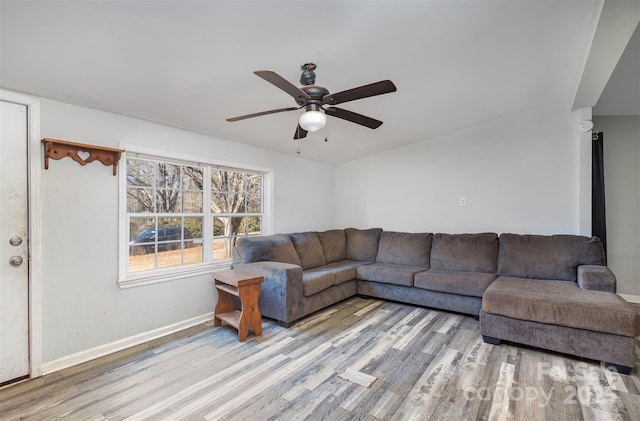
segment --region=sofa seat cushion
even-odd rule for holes
[[[300,260],[303,270],[319,267],[325,265],[325,256],[321,244],[317,235],[315,232],[304,232],[302,233],[293,233],[289,235]]]
[[[310,296],[329,288],[335,285],[334,274],[330,271],[319,268],[311,269],[312,270],[303,271],[302,281],[303,287],[303,295],[306,297]]]
[[[633,306],[614,293],[581,289],[576,282],[528,279],[509,277],[499,277],[486,289],[482,302],[483,311],[516,319],[532,321],[540,323],[563,326],[632,337],[640,335],[640,316]]]
[[[482,297],[488,286],[496,279],[497,275],[492,273],[455,271],[437,270],[433,269],[415,274],[414,287],[435,291],[477,297]]]
[[[330,271],[334,276],[335,286],[351,280],[356,279],[356,271],[357,267],[361,266],[365,263],[351,260],[342,260],[342,261],[330,263],[317,269],[326,271]]]
[[[367,265],[359,266],[356,271],[358,279],[383,283],[406,286],[410,287],[414,285],[414,275],[419,272],[426,270],[426,267],[418,266],[401,265],[389,263],[374,263]]]
[[[387,231],[383,231],[380,238],[376,260],[377,263],[388,263],[410,265],[416,266],[429,267],[429,258],[431,250],[432,237],[432,233],[410,233]]]

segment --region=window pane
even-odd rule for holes
[[[159,218],[158,221],[158,229],[174,227],[173,228],[177,227],[181,228],[181,218]],[[172,232],[174,235],[177,231],[179,236],[181,233],[177,230],[173,230]],[[160,238],[162,235],[161,233]]]
[[[203,197],[203,192],[183,192],[183,212],[188,213],[202,213]]]
[[[214,237],[226,236],[230,236],[230,221],[229,217],[214,217],[213,228],[213,233]]]
[[[246,232],[246,219],[243,217],[232,217],[231,220],[231,235],[234,236],[240,233],[241,234],[245,234]]]
[[[213,259],[218,260],[227,259],[231,257],[230,243],[228,237],[223,239],[213,241]]]
[[[183,250],[184,264],[199,263],[203,261],[203,247],[202,240],[203,218],[184,218],[184,230],[183,237],[184,235]]]
[[[130,218],[130,224],[129,235],[130,241],[136,240],[136,237],[139,236],[146,239],[151,237],[151,236],[155,235],[155,218],[145,217],[147,218]],[[152,240],[155,241],[155,238]]]
[[[127,188],[127,209],[129,213],[147,213],[145,212],[154,213],[154,194],[152,188]]]
[[[229,192],[245,192],[245,174],[240,172],[228,172],[229,176]]]
[[[248,234],[253,235],[257,235],[261,233],[261,218],[259,217],[248,217],[247,220]]]
[[[215,169],[212,171],[212,175],[211,179],[212,183],[211,187],[212,191],[223,192],[228,191],[228,176],[227,171],[223,170]]]
[[[227,201],[227,193],[212,193],[211,204],[211,211],[214,213],[229,213],[229,209]]]
[[[161,189],[156,191],[156,204],[158,213],[176,213],[180,212],[180,190]]]
[[[183,166],[183,189],[190,190],[196,190],[203,191],[203,168],[198,167]]]
[[[184,264],[199,263],[203,261],[203,252],[202,239],[196,240],[191,243],[185,242],[184,247],[185,245],[184,252]]]
[[[246,196],[244,194],[236,193],[231,193],[229,196],[229,213],[242,213],[246,212],[246,207],[245,200]]]
[[[130,256],[141,256],[147,254],[153,254],[155,251],[155,241],[151,240],[148,242],[136,242],[130,245]]]
[[[171,164],[163,163],[158,163],[158,187],[163,188],[180,188],[180,166]]]
[[[189,243],[189,240],[196,239],[202,239],[203,218],[193,217],[184,217],[184,226],[185,230],[184,233],[184,237],[185,243]],[[193,243],[193,241],[190,242]]]
[[[246,192],[251,193],[259,195],[261,194],[262,186],[262,177],[261,175],[253,174],[248,174],[247,177],[247,185]]]
[[[148,270],[151,270],[155,268],[155,253],[150,254],[136,255],[129,255],[129,272],[136,272]]]
[[[155,183],[156,163],[135,159],[127,159],[127,182],[129,186],[146,186],[153,187]]]
[[[246,212],[249,213],[260,213],[261,211],[261,197],[262,196],[251,194],[247,196],[247,207]]]
[[[182,238],[182,227],[180,218],[159,218],[158,223],[157,236],[159,256],[162,252],[169,251],[182,248],[180,242]],[[159,267],[162,267],[160,260],[167,259],[167,256],[159,257],[158,261]],[[178,243],[174,242],[178,241]]]
[[[170,242],[172,243],[158,244],[158,258],[157,260],[159,268],[177,266],[182,264],[182,251],[180,242]]]

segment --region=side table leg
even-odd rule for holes
[[[239,335],[239,340],[243,342],[246,338],[250,327],[252,327],[256,336],[262,336],[262,322],[261,315],[259,310],[258,301],[261,289],[260,283],[243,287],[239,289],[239,294],[242,304],[242,312],[240,320]]]
[[[259,298],[261,290],[261,284],[256,284],[251,286],[251,295],[252,293],[251,304],[252,307],[251,312],[251,322],[250,322],[256,336],[262,336],[262,321],[261,314],[259,308]]]

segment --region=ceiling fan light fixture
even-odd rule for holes
[[[299,124],[301,128],[309,132],[316,132],[322,129],[326,126],[326,116],[323,112],[314,110],[310,110],[305,112],[300,115],[299,120]]]

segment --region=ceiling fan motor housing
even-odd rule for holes
[[[329,91],[325,88],[321,86],[315,85],[307,85],[300,88],[303,91],[311,98],[303,101],[298,101],[298,105],[303,106],[308,110],[318,110],[323,104],[323,97],[329,94]]]

